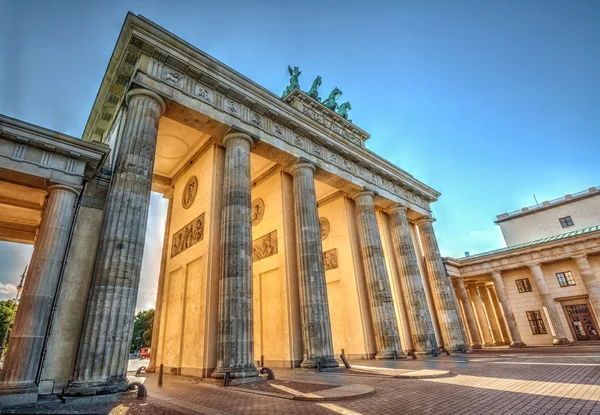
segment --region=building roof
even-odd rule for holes
[[[511,212],[498,215],[497,216],[496,224],[534,213],[577,201],[589,197],[600,195],[600,186],[596,186],[574,194],[569,194],[559,198],[548,201],[543,201],[542,203],[527,207]]]
[[[458,258],[456,259],[460,261],[472,259],[505,252],[516,250],[521,248],[528,247],[573,237],[581,235],[600,231],[600,225],[595,225],[595,226],[569,232],[540,239],[511,246],[464,257]]]

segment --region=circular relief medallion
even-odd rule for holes
[[[329,221],[326,218],[323,217],[319,218],[319,219],[321,238],[323,240],[325,240],[329,234],[330,229],[330,225]]]
[[[264,215],[265,205],[263,200],[259,198],[252,201],[252,225],[254,226],[259,224],[262,219]]]
[[[185,209],[187,209],[191,206],[195,199],[197,193],[198,187],[198,181],[196,176],[192,176],[187,182],[184,189],[182,197],[182,204]]]

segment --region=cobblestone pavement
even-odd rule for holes
[[[521,352],[513,354],[507,349],[494,353],[474,354],[394,362],[356,361],[356,365],[417,370],[421,369],[448,370],[457,376],[429,379],[398,379],[377,375],[352,375],[340,373],[312,373],[299,370],[275,370],[277,379],[343,385],[358,383],[374,386],[376,394],[365,398],[324,403],[305,402],[258,395],[231,388],[222,388],[210,383],[181,377],[165,376],[164,386],[158,389],[156,375],[150,375],[146,380],[151,403],[192,414],[261,414],[265,413],[350,415],[365,414],[541,414],[600,414],[600,350],[587,348],[585,353],[530,354]]]

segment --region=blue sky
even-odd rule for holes
[[[301,86],[307,90],[316,75],[323,76],[322,97],[337,85],[344,93],[341,99],[352,101],[351,120],[372,135],[367,146],[442,193],[440,200],[433,205],[441,254],[455,257],[496,248],[504,245],[499,228],[493,223],[495,215],[534,204],[533,193],[539,202],[600,185],[600,23],[600,2],[579,0],[501,1],[369,1],[294,1],[109,1],[97,2],[8,0],[0,4],[0,113],[80,137],[127,11],[142,14],[277,94],[288,84],[287,64],[301,66]],[[0,282],[15,284],[32,248],[0,243]],[[145,256],[158,252],[164,206],[155,195],[152,204],[149,233],[154,244],[148,248]],[[146,258],[144,274],[156,274],[156,266]]]

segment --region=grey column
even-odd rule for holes
[[[471,302],[474,307],[481,335],[483,342],[483,346],[488,347],[493,346],[493,342],[485,313],[482,302],[476,287],[472,284],[470,284],[468,290],[470,296]]]
[[[458,351],[462,351],[466,347],[460,323],[460,315],[457,300],[452,285],[451,280],[447,275],[442,260],[432,224],[434,219],[426,217],[422,219],[417,223],[419,228],[424,255],[433,295],[443,340],[446,348]]]
[[[529,267],[536,285],[539,297],[542,303],[549,321],[552,326],[554,332],[553,335],[553,344],[557,345],[570,343],[568,340],[553,299],[546,283],[543,272],[539,264],[528,265]]]
[[[377,347],[376,359],[393,359],[395,355],[401,358],[407,358],[402,349],[397,322],[395,317],[394,304],[384,256],[383,249],[374,208],[374,193],[367,191],[361,191],[354,195],[356,207],[361,249],[367,278],[367,287],[368,291]]]
[[[588,300],[592,309],[596,316],[596,320],[600,319],[600,284],[599,280],[592,270],[585,254],[580,254],[572,257],[576,263],[588,295]]]
[[[258,372],[254,364],[253,292],[252,253],[251,195],[250,151],[254,141],[250,136],[240,133],[231,133],[224,137],[222,144],[225,148],[221,237],[222,259],[219,305],[219,326],[217,352],[217,367],[211,375],[214,378],[225,378],[225,373],[230,372],[231,378],[243,378],[257,376]]]
[[[162,311],[165,280],[166,267],[168,250],[169,245],[171,218],[173,206],[173,190],[169,189],[169,194],[164,196],[164,197],[168,199],[168,206],[164,234],[160,268],[158,286],[152,332],[150,361],[146,371],[151,373],[155,371],[158,352],[158,345],[160,338],[159,336],[161,328]],[[164,350],[161,351],[164,357]]]
[[[492,273],[492,278],[503,314],[510,334],[511,340],[510,347],[522,347],[526,345],[522,341],[521,336],[516,321],[503,281],[500,271]]]
[[[0,378],[0,395],[32,392],[36,393],[38,387],[35,383],[54,298],[57,293],[57,288],[68,242],[78,190],[64,185],[53,185],[48,188],[49,194],[33,251],[16,317],[11,334],[4,366]],[[4,399],[0,399],[0,406]]]
[[[455,279],[458,292],[460,300],[463,306],[464,313],[466,318],[467,327],[472,341],[471,345],[473,349],[481,349],[482,347],[481,339],[475,318],[471,302],[470,301],[463,278],[460,277]]]
[[[415,250],[412,239],[408,220],[406,214],[407,208],[402,206],[392,208],[388,212],[391,218],[394,251],[400,270],[399,275],[407,311],[410,328],[415,353],[430,353],[438,348],[431,316]]]
[[[137,299],[147,223],[159,119],[166,108],[164,101],[156,93],[143,89],[134,89],[127,94],[129,108],[126,122],[123,132],[104,211],[103,222],[94,268],[85,317],[73,379],[64,390],[64,395],[93,395],[118,392],[127,389],[127,369],[135,307]]]
[[[303,354],[303,361],[301,366],[305,368],[317,368],[320,361],[322,367],[335,367],[339,366],[333,355],[333,345],[324,266],[320,228],[313,175],[315,167],[307,163],[299,163],[290,168],[292,172],[295,203],[295,214],[299,277],[299,292],[302,324]]]

